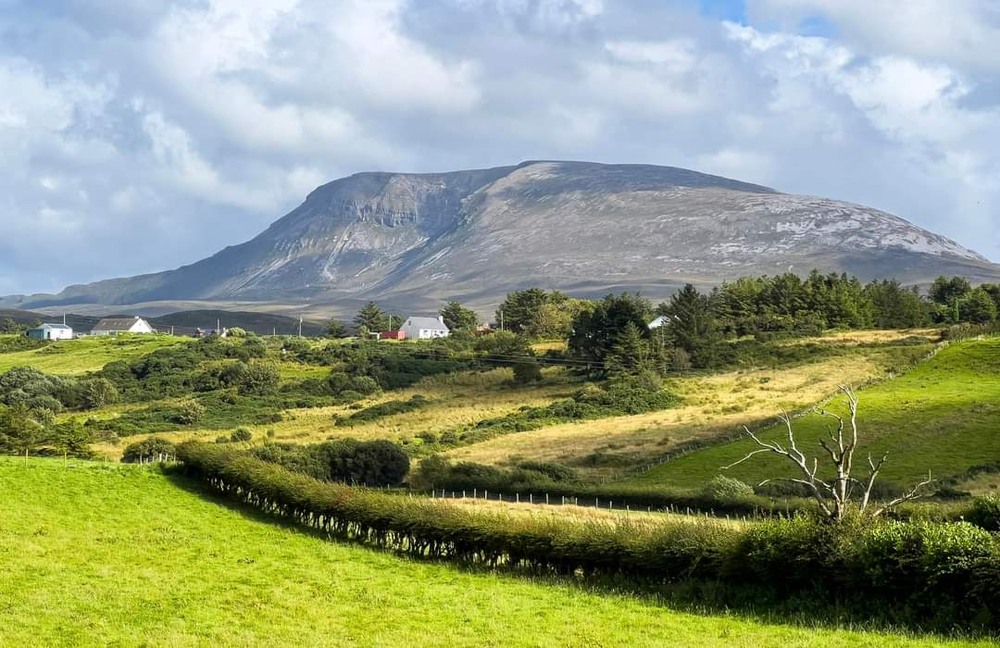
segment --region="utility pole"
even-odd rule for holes
[[[499,309],[500,319],[500,327],[501,331],[504,331],[504,314],[502,309],[503,308]]]
[[[298,330],[298,335],[301,339],[302,335],[302,330],[303,318],[300,314]]]

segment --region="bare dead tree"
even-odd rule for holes
[[[743,427],[744,433],[760,447],[738,461],[722,468],[726,470],[740,464],[759,454],[772,453],[786,458],[796,466],[799,477],[766,479],[759,486],[774,481],[787,481],[805,486],[817,502],[822,513],[831,519],[840,520],[846,516],[852,505],[855,489],[860,489],[857,507],[859,511],[877,517],[899,504],[926,495],[925,488],[933,482],[930,474],[904,494],[872,509],[872,491],[877,478],[888,456],[887,452],[876,462],[869,453],[867,460],[868,473],[862,480],[852,476],[854,465],[854,454],[858,447],[858,425],[857,421],[858,397],[850,386],[840,385],[840,392],[846,397],[849,414],[847,419],[825,409],[817,410],[820,415],[834,419],[836,426],[827,426],[826,436],[818,442],[833,463],[833,478],[818,477],[819,459],[806,457],[797,447],[790,417],[784,413],[778,417],[786,429],[787,447],[778,441],[768,442],[761,439],[747,427]]]

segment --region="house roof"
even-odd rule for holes
[[[72,330],[72,328],[66,325],[55,323],[45,323],[31,330],[38,330],[48,328],[48,329],[65,330]]]
[[[106,318],[101,320],[93,327],[92,331],[126,331],[143,319],[135,316],[131,318]]]
[[[407,319],[407,323],[414,328],[421,329],[440,330],[449,331],[449,328],[439,318],[414,316]]]

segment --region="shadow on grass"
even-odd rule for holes
[[[186,476],[179,467],[162,469],[166,478],[177,487],[237,513],[246,519],[348,546],[363,546],[369,550],[416,562],[439,564],[464,573],[496,576],[513,580],[525,580],[551,586],[571,587],[591,594],[631,597],[652,606],[705,616],[729,616],[752,622],[800,627],[899,634],[919,638],[983,640],[997,640],[1000,636],[993,633],[947,624],[930,628],[903,621],[881,611],[833,604],[820,592],[802,594],[792,598],[779,599],[773,591],[712,581],[694,581],[665,585],[645,585],[622,579],[586,577],[582,575],[562,576],[521,567],[491,567],[484,564],[454,561],[447,558],[431,558],[375,547],[369,544],[331,535],[325,532],[258,509],[248,504],[228,498],[196,479]]]

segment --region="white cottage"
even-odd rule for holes
[[[45,323],[38,327],[31,329],[27,332],[27,337],[38,340],[61,340],[73,338],[73,329],[63,324],[59,324]]]
[[[130,333],[141,334],[145,334],[154,333],[155,331],[146,320],[139,317],[134,317],[130,318],[106,318],[99,321],[91,331],[91,335],[100,336],[106,336]]]
[[[405,334],[405,339],[431,339],[447,337],[451,332],[441,317],[436,318],[428,317],[410,317],[400,326],[399,330]]]
[[[669,323],[669,319],[665,316],[659,316],[647,324],[648,329],[653,330],[663,327]]]

